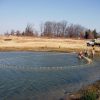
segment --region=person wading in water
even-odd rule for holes
[[[81,52],[79,52],[78,57],[81,59],[85,59],[89,64],[93,61],[89,58],[90,55],[88,51],[85,51],[84,54],[81,50]]]
[[[95,52],[95,48],[94,45],[91,51],[91,57],[94,58]]]
[[[83,52],[81,50],[78,54],[78,56],[81,60],[83,56]]]

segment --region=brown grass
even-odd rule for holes
[[[74,52],[86,49],[90,49],[89,50],[93,47],[87,47],[86,44],[86,40],[66,39],[56,38],[58,39],[44,38],[39,38],[27,37],[23,37],[9,36],[10,37],[4,36],[0,36],[0,51],[9,51],[13,50],[13,51],[17,50],[22,51],[54,51],[71,52],[69,51],[73,52],[72,51]],[[98,51],[100,51],[100,47],[96,47],[96,51],[100,52]]]

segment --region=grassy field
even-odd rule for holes
[[[40,38],[28,37],[24,37],[8,36],[0,36],[0,51],[50,51],[65,52],[75,52],[86,49],[89,50],[93,48],[91,47],[87,47],[86,42],[87,42],[86,40],[74,39],[70,39],[54,38]],[[97,52],[100,52],[100,47],[95,47]]]

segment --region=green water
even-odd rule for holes
[[[72,53],[69,54],[65,53],[59,53],[41,52],[1,52],[0,55],[0,100],[59,100],[59,98],[63,96],[65,92],[69,92],[78,90],[78,89],[84,85],[88,84],[99,79],[100,79],[100,57],[95,57],[92,64],[88,65],[83,59],[82,61],[78,59],[76,54]]]

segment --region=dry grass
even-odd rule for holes
[[[70,39],[63,39],[59,38],[57,39],[41,38],[25,37],[21,37],[11,36],[7,37],[3,36],[0,36],[0,50],[2,51],[15,50],[30,51],[28,50],[35,51],[61,51],[65,52],[76,51],[87,49],[91,49],[91,47],[87,47],[86,44],[86,40],[82,40]],[[98,51],[99,53],[100,49],[99,47],[98,47],[96,47],[96,51]]]

